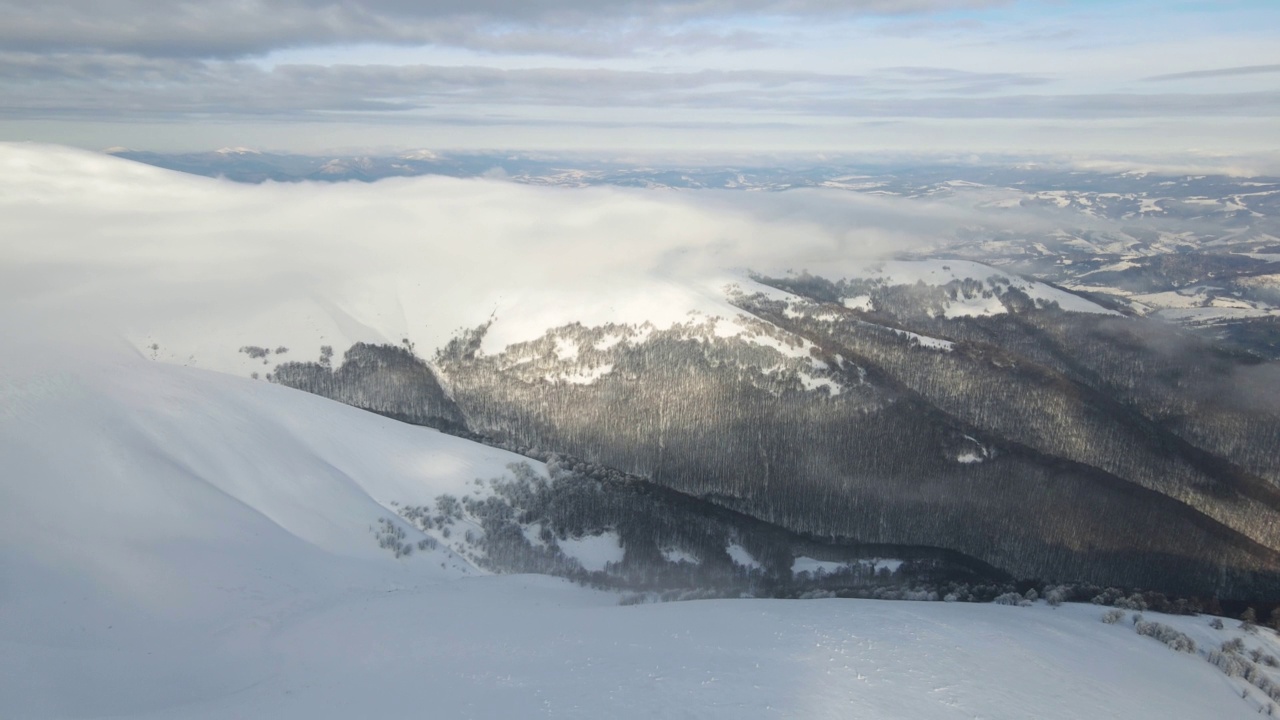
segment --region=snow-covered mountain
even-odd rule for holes
[[[412,541],[426,536],[396,516],[392,501],[426,502],[442,493],[474,493],[473,479],[502,475],[517,455],[383,418],[288,388],[146,360],[122,347],[53,344],[22,326],[6,325],[2,362],[0,525],[0,711],[11,718],[206,718],[223,717],[328,718],[425,712],[477,718],[508,714],[563,718],[697,715],[701,717],[993,717],[1108,715],[1201,718],[1253,717],[1268,702],[1255,687],[1120,625],[1102,624],[1096,605],[1049,607],[841,600],[727,600],[619,607],[618,596],[535,576],[488,576],[441,544],[399,558],[378,545],[379,519],[388,518]],[[1241,635],[1250,647],[1280,654],[1274,637],[1211,629],[1204,619],[1150,616],[1188,633],[1206,649]]]
[[[569,190],[440,177],[367,184],[238,185],[60,148],[0,145],[0,536],[0,715],[7,717],[344,717],[409,712],[467,716],[921,717],[1252,716],[1269,706],[1275,636],[1209,627],[1205,618],[1148,615],[1196,642],[1196,652],[1176,652],[1125,624],[1101,624],[1095,605],[891,604],[874,600],[645,602],[667,593],[982,599],[1020,580],[1111,583],[1263,602],[1276,596],[1274,365],[1235,355],[1116,307],[978,260],[886,256],[928,244],[930,228],[904,232],[920,205],[850,204],[834,191],[795,196],[796,206],[689,201],[618,189]],[[534,575],[491,576],[491,571],[538,570],[635,593],[626,597]],[[1248,680],[1219,671],[1257,648]],[[1247,647],[1211,664],[1211,651],[1239,635]]]
[[[42,242],[14,244],[12,296],[65,333],[80,327],[122,335],[149,358],[288,384],[400,419],[482,439],[542,460],[558,452],[587,467],[657,484],[781,528],[847,543],[944,548],[1016,577],[1147,587],[1178,594],[1256,600],[1280,593],[1280,539],[1273,519],[1280,502],[1275,461],[1280,428],[1276,365],[1242,358],[1150,321],[990,264],[958,259],[883,260],[884,253],[929,242],[904,232],[923,210],[949,222],[951,210],[909,200],[864,202],[832,190],[743,205],[724,195],[705,203],[618,189],[568,190],[434,177],[361,184],[245,185],[180,175],[91,154],[9,146],[6,153],[13,234],[38,226]]]

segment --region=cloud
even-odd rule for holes
[[[881,72],[886,81],[892,81],[895,87],[900,88],[959,94],[976,94],[998,92],[1016,88],[1046,85],[1054,82],[1051,78],[1036,74],[1005,72],[973,72],[950,68],[913,66],[882,68]]]
[[[137,339],[151,335],[166,346],[181,342],[196,348],[257,327],[331,328],[330,344],[367,338],[374,327],[394,342],[409,336],[424,349],[440,346],[460,327],[480,324],[496,309],[511,321],[525,303],[572,313],[586,306],[605,318],[613,302],[640,303],[651,290],[666,298],[671,287],[700,291],[733,267],[775,272],[804,267],[838,272],[951,235],[958,227],[1049,228],[1048,220],[1014,212],[993,215],[955,204],[820,191],[760,195],[737,192],[667,193],[611,188],[565,190],[494,181],[425,177],[364,183],[244,185],[175,173],[101,155],[51,146],[0,145],[0,308],[23,308],[24,318],[47,312],[76,332],[99,327]],[[234,353],[242,344],[294,343],[269,336],[208,350]],[[653,310],[679,318],[689,309],[678,305]]]
[[[1280,176],[1280,152],[1254,152],[1248,155],[1171,154],[1155,158],[1126,158],[1122,157],[1094,158],[1049,158],[1046,164],[1103,173],[1142,173],[1167,176],[1190,175],[1223,175],[1237,177]]]
[[[1280,73],[1280,64],[1271,64],[1269,65],[1255,65],[1175,73],[1158,75],[1144,78],[1144,81],[1159,82],[1178,80],[1203,79],[1227,77],[1259,74]]]
[[[638,32],[659,45],[688,40],[680,32],[667,33],[688,22],[722,21],[748,15],[845,17],[868,14],[890,15],[915,14],[1007,4],[1002,0],[544,0],[434,0],[426,3],[407,0],[199,0],[114,0],[108,3],[97,0],[0,0],[0,47],[37,52],[97,50],[150,56],[228,58],[261,55],[279,49],[358,43],[437,44],[501,51],[589,54],[602,49],[590,36],[608,41],[620,27],[624,36]],[[703,39],[717,35],[703,31]],[[613,53],[628,45],[615,45]]]
[[[503,69],[478,66],[399,65],[282,65],[267,69],[252,63],[140,57],[133,55],[47,54],[0,52],[0,116],[27,118],[69,117],[160,121],[176,118],[264,118],[320,121],[382,118],[410,122],[471,122],[477,124],[534,124],[550,122],[573,125],[633,123],[637,126],[727,122],[781,123],[811,121],[816,118],[1034,118],[1067,119],[1199,117],[1268,117],[1280,112],[1280,92],[1124,94],[1026,94],[1025,89],[1049,86],[1050,78],[1025,73],[981,73],[934,67],[894,67],[861,74],[758,70],[633,71],[590,68]]]
[[[626,71],[582,68],[540,68],[511,70],[476,66],[389,65],[283,65],[268,69],[246,62],[222,62],[115,55],[4,53],[0,55],[0,86],[7,100],[0,111],[9,115],[80,114],[93,116],[154,117],[189,114],[244,116],[267,114],[295,117],[330,112],[378,112],[420,110],[447,107],[608,107],[761,110],[786,113],[846,112],[858,96],[894,93],[904,82],[936,92],[960,95],[1045,83],[1045,78],[1013,73],[977,73],[937,68],[893,68],[879,73],[857,74],[754,70],[701,70],[685,72]],[[869,104],[865,112],[875,115],[897,112],[901,104],[882,109]]]

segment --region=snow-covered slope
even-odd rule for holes
[[[11,329],[0,360],[5,369],[1,385],[0,443],[9,480],[0,487],[6,510],[14,513],[0,530],[7,542],[40,536],[36,548],[58,567],[85,565],[88,576],[128,578],[138,568],[128,541],[116,548],[113,537],[165,538],[171,542],[213,546],[250,540],[265,567],[275,563],[274,547],[285,556],[298,553],[321,560],[352,559],[395,568],[370,535],[369,524],[392,514],[389,501],[424,502],[444,493],[462,494],[473,479],[502,475],[507,464],[522,458],[423,428],[405,425],[294,390],[203,371],[149,362],[124,348],[79,346],[28,343],[21,330]],[[475,570],[444,552],[448,572],[425,571],[431,576],[450,577]],[[285,572],[294,561],[286,556],[279,569]],[[16,512],[46,507],[47,513]],[[62,530],[44,532],[53,523]]]
[[[617,597],[546,578],[478,576],[445,549],[398,559],[377,547],[368,529],[392,497],[413,500],[466,491],[471,478],[499,474],[513,456],[269,384],[154,363],[100,346],[90,358],[67,356],[57,344],[33,345],[9,325],[2,360],[0,533],[0,716],[8,718],[339,718],[384,716],[592,718],[596,717],[897,718],[1256,717],[1259,700],[1197,656],[1174,652],[1124,625],[1103,625],[1096,606],[1034,607],[905,602],[724,600],[621,607]],[[1211,648],[1234,633],[1211,630],[1203,618],[1158,618],[1192,633],[1201,645]],[[1270,636],[1248,640],[1275,653]]]
[[[961,260],[933,260],[887,262],[873,266],[857,276],[883,281],[885,285],[911,285],[919,282],[928,285],[945,285],[949,282],[970,279],[980,281],[985,289],[1002,286],[1017,288],[1036,301],[1057,303],[1063,310],[1097,314],[1118,314],[1077,295],[976,262]],[[962,296],[951,302],[946,311],[946,317],[1000,314],[1006,311],[999,298],[966,298]]]
[[[623,244],[646,237],[618,222],[659,210],[672,248],[702,235],[747,228],[742,221],[610,193],[605,211],[577,211],[561,196],[476,183],[424,180],[370,188],[249,188],[179,176],[73,151],[8,146],[0,150],[0,613],[0,718],[80,718],[625,717],[898,718],[1255,717],[1259,702],[1199,657],[1176,653],[1128,628],[1098,623],[1096,607],[1030,608],[932,603],[734,600],[620,607],[618,597],[542,577],[489,577],[443,546],[396,557],[378,544],[381,519],[420,539],[391,506],[474,492],[472,480],[501,475],[518,456],[396,422],[293,390],[182,364],[247,373],[257,361],[236,350],[243,345],[282,346],[310,358],[322,344],[408,339],[424,347],[499,308],[501,318],[535,317],[530,291],[574,278],[582,268],[558,269],[556,233],[580,225],[575,250],[608,225]],[[716,314],[729,307],[697,279],[651,264],[589,281],[670,309]],[[495,202],[533,207],[556,201],[570,222],[520,228],[536,247],[479,278],[457,273],[511,232]],[[404,230],[458,212],[471,215],[478,237],[440,239]],[[584,564],[618,559],[610,536],[566,543]],[[1169,619],[1208,647],[1218,640],[1200,619]],[[666,282],[677,301],[649,293]],[[357,208],[334,223],[333,206]]]

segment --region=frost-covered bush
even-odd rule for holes
[[[1229,677],[1243,677],[1248,667],[1249,663],[1245,660],[1234,653],[1211,650],[1208,655],[1208,662],[1216,666],[1225,674]]]
[[[1048,588],[1045,593],[1045,598],[1048,605],[1052,607],[1056,607],[1061,606],[1067,597],[1067,590],[1062,586],[1055,586],[1057,587]]]
[[[392,552],[396,558],[404,557],[412,554],[414,549],[413,544],[405,543],[405,531],[389,518],[378,518],[378,525],[376,529],[371,528],[377,539],[379,546]]]
[[[1257,633],[1257,621],[1256,612],[1253,607],[1249,607],[1241,616],[1241,621],[1239,628],[1250,633]]]
[[[1229,677],[1241,677],[1264,693],[1271,700],[1280,702],[1280,687],[1259,666],[1242,655],[1244,648],[1241,638],[1236,638],[1231,641],[1223,643],[1221,650],[1213,650],[1208,653],[1207,660]],[[1278,661],[1273,657],[1255,649],[1248,654],[1268,665]]]
[[[1221,618],[1216,617],[1211,620],[1209,624],[1211,628],[1218,630],[1224,629],[1224,624]]]
[[[1117,599],[1114,603],[1115,607],[1129,610],[1142,611],[1147,609],[1147,604],[1144,598],[1136,592],[1129,596],[1130,597]]]
[[[1021,595],[1015,592],[1009,592],[1000,595],[994,598],[993,602],[1002,605],[1019,606],[1026,607],[1031,605],[1031,602]]]
[[[1112,609],[1105,612],[1102,616],[1102,622],[1109,624],[1115,624],[1125,617],[1125,611],[1118,609]]]
[[[1118,600],[1124,597],[1123,592],[1116,588],[1107,588],[1093,597],[1091,601],[1094,604],[1108,606],[1114,606]]]
[[[1151,637],[1162,642],[1171,648],[1180,652],[1195,653],[1197,648],[1195,641],[1185,634],[1167,625],[1155,622],[1140,620],[1135,623],[1135,630],[1138,634]]]

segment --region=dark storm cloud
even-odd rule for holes
[[[1255,65],[1165,74],[1144,78],[1147,81],[1164,81],[1215,78],[1257,74],[1280,73],[1280,64],[1271,64],[1267,65]]]
[[[1006,0],[539,0],[431,0],[423,3],[409,0],[110,0],[0,0],[0,47],[38,52],[90,50],[176,57],[245,57],[279,49],[353,43],[442,44],[493,51],[564,53],[574,55],[615,54],[638,48],[697,42],[734,45],[754,41],[751,34],[683,29],[679,25],[691,21],[713,21],[745,16],[845,16],[859,14],[909,14],[1006,4]]]

